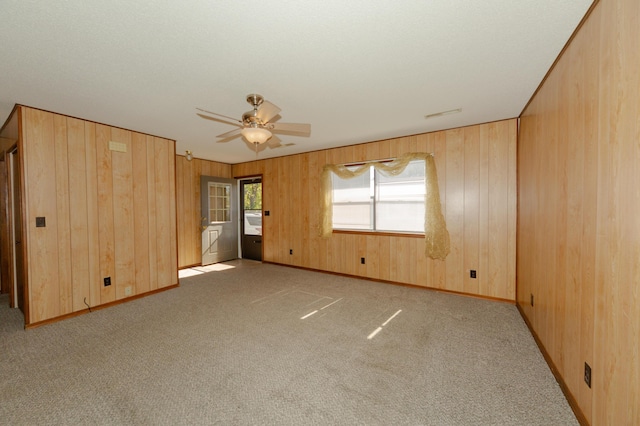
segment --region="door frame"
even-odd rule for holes
[[[6,204],[6,229],[2,230],[8,237],[8,274],[11,280],[10,291],[10,307],[17,308],[20,304],[18,300],[17,281],[21,276],[22,282],[22,307],[25,325],[27,325],[29,316],[28,277],[26,271],[26,251],[25,212],[24,175],[24,162],[17,143],[5,152],[6,178],[2,184],[6,184],[7,195]],[[19,233],[21,243],[20,248],[16,247],[16,237]],[[22,261],[20,266],[17,261],[19,255]],[[18,202],[16,202],[16,189],[18,193]],[[17,219],[21,222],[16,226]]]
[[[13,303],[12,297],[13,285],[13,280],[10,274],[9,263],[11,260],[10,240],[11,236],[9,230],[9,196],[7,162],[8,158],[6,151],[2,151],[0,155],[0,247],[0,293],[5,293],[9,295],[10,307]]]

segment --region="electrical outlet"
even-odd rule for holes
[[[585,362],[584,367],[584,380],[590,389],[591,387],[591,368],[588,363]]]
[[[291,248],[289,251],[290,256],[291,255],[293,254],[293,250]]]
[[[477,278],[476,270],[470,270],[470,278],[475,279]]]
[[[130,296],[132,294],[132,290],[131,286],[127,286],[124,291],[125,295],[126,296]]]
[[[530,304],[532,308],[534,305],[534,295],[532,294],[530,294]]]
[[[365,264],[365,258],[363,257],[362,256],[360,260],[361,264]]]
[[[106,287],[111,285],[111,278],[109,277],[105,277],[104,280],[104,286]]]

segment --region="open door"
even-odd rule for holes
[[[242,258],[262,261],[262,178],[254,178],[252,179],[244,179],[240,181],[241,230],[241,244]]]
[[[238,217],[237,186],[235,180],[205,176],[201,176],[201,209],[202,231],[202,265],[206,265],[230,260],[238,258]]]

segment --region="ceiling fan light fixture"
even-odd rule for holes
[[[268,130],[264,128],[258,127],[246,127],[241,130],[242,135],[248,142],[256,144],[260,144],[265,143],[268,139],[272,137],[272,133]]]

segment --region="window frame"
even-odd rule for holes
[[[425,238],[424,221],[424,215],[427,208],[426,197],[423,193],[423,208],[422,221],[423,225],[421,231],[397,230],[390,230],[386,229],[380,230],[376,229],[377,213],[377,205],[380,201],[378,199],[378,184],[379,180],[376,175],[382,172],[375,167],[375,164],[388,163],[395,161],[395,159],[389,159],[385,160],[371,161],[357,163],[351,163],[340,165],[346,168],[358,168],[368,164],[373,188],[371,188],[370,204],[371,212],[371,223],[372,229],[344,228],[335,228],[333,222],[333,213],[332,216],[332,234],[350,234],[365,235],[388,236],[401,236],[419,238]],[[423,172],[422,183],[424,188],[426,184],[426,160],[421,158],[411,159],[409,163],[414,162],[421,162]],[[333,179],[338,176],[334,173],[331,173],[331,185],[332,199],[334,194]],[[337,203],[332,200],[332,208]]]

